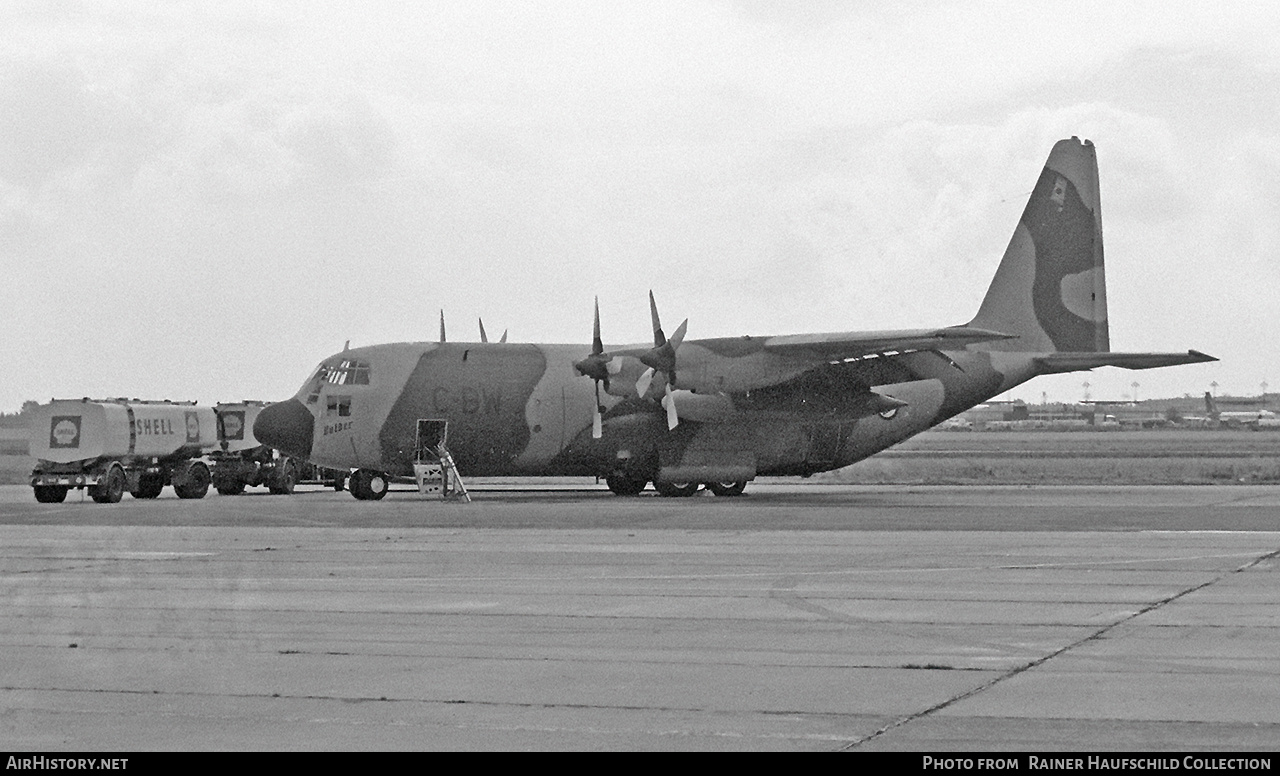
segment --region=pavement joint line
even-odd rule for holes
[[[462,705],[512,708],[681,712],[705,714],[721,713],[725,710],[698,706],[688,706],[522,701],[481,700],[459,698],[420,698],[377,696],[348,696],[319,694],[253,693],[216,693],[208,692],[119,688],[99,688],[95,689],[27,686],[0,686],[0,692],[56,692],[95,695],[127,695],[269,700],[335,701],[350,704],[377,703],[435,705]],[[791,709],[758,709],[753,712],[765,716],[807,716],[811,712]],[[866,715],[850,712],[823,712],[823,716],[861,717]]]
[[[1235,569],[1221,573],[1210,579],[1152,603],[1127,616],[1105,626],[1093,633],[1026,664],[1010,670],[965,692],[920,711],[903,717],[879,729],[871,734],[850,742],[841,747],[836,751],[850,751],[894,729],[931,715],[936,712],[986,691],[996,685],[1041,665],[1080,646],[1100,639],[1108,633],[1124,624],[1186,596],[1211,586],[1235,574],[1244,572],[1266,561],[1280,557],[1280,548],[1258,556],[1249,562]]]

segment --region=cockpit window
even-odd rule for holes
[[[324,378],[329,384],[344,385],[367,385],[370,381],[370,368],[367,362],[352,360],[343,360],[337,365],[328,368]]]
[[[310,389],[306,401],[309,405],[317,402],[322,388],[325,384],[334,385],[370,385],[370,366],[368,362],[347,359],[341,361],[334,365],[322,364],[308,384]]]

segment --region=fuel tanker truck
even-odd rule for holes
[[[33,410],[30,422],[30,455],[38,460],[30,478],[36,500],[45,504],[62,502],[70,488],[87,488],[95,503],[118,503],[126,490],[139,499],[156,498],[166,485],[172,485],[179,498],[203,499],[211,482],[210,468],[201,458],[218,446],[217,421],[213,407],[199,407],[193,402],[149,401],[122,399],[84,400],[54,400]]]
[[[212,465],[212,484],[220,495],[239,495],[248,486],[266,485],[272,494],[291,494],[299,479],[300,467],[298,462],[259,442],[252,433],[253,422],[266,403],[256,401],[245,401],[236,403],[218,403],[214,408],[217,416],[219,446],[209,456]]]

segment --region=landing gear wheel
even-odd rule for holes
[[[706,484],[707,489],[719,497],[734,497],[742,495],[746,486],[746,481],[738,481],[736,482],[715,482]]]
[[[632,476],[621,473],[615,473],[606,477],[606,482],[610,490],[618,496],[635,496],[642,492],[647,484],[647,479]]]
[[[153,499],[158,497],[163,489],[164,485],[164,479],[159,475],[151,474],[149,475],[142,475],[139,479],[136,489],[130,491],[132,496],[136,499]]]
[[[125,476],[123,470],[117,465],[112,465],[103,479],[96,485],[89,488],[91,498],[97,503],[117,503],[121,500],[125,486]]]
[[[291,459],[284,459],[277,468],[268,487],[271,494],[279,495],[287,495],[292,493],[298,480],[298,469],[296,463]]]
[[[35,499],[40,503],[62,503],[65,499],[69,489],[67,486],[52,485],[45,486],[37,485],[33,487]]]
[[[246,484],[242,481],[215,483],[214,487],[220,495],[229,496],[241,495],[246,490]]]
[[[389,488],[388,476],[383,473],[365,469],[359,469],[351,475],[349,485],[352,495],[359,500],[380,500],[385,496]]]
[[[196,462],[189,467],[181,485],[175,483],[174,488],[180,499],[201,499],[206,495],[211,483],[211,476],[208,468],[204,463]]]
[[[687,497],[692,496],[699,490],[700,484],[695,482],[683,483],[654,482],[655,488],[661,496],[668,497]]]

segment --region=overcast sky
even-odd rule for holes
[[[1053,141],[1078,134],[1098,145],[1113,350],[1205,350],[1222,363],[1139,372],[1110,369],[1032,381],[1011,394],[1032,401],[1080,399],[1087,379],[1093,398],[1149,397],[1203,393],[1257,394],[1264,379],[1280,391],[1280,3],[1005,3],[716,1],[547,3],[19,2],[0,3],[0,359],[0,410],[15,411],[24,399],[111,395],[198,400],[281,399],[294,393],[316,363],[343,346],[436,338],[443,307],[451,340],[477,340],[476,319],[520,342],[589,343],[593,295],[599,295],[606,347],[648,339],[647,290],[654,290],[669,330],[687,315],[690,338],[963,324],[974,315]]]

